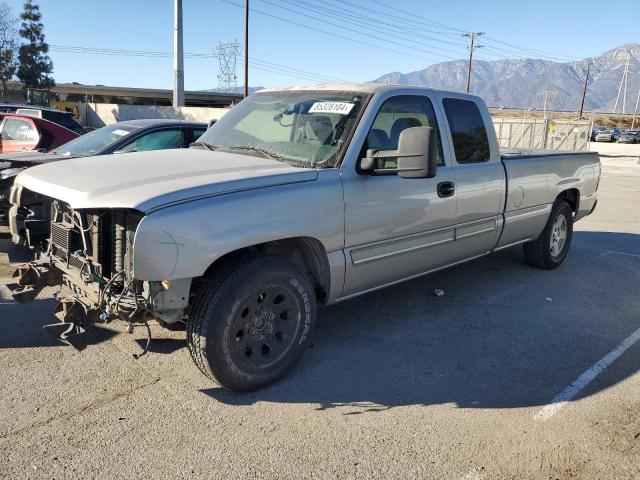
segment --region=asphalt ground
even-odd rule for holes
[[[563,266],[551,272],[528,268],[519,247],[321,310],[312,344],[295,370],[283,381],[251,394],[233,394],[220,389],[198,373],[184,345],[185,334],[154,326],[151,353],[136,361],[131,354],[140,351],[145,332],[122,333],[121,324],[89,333],[89,346],[81,352],[59,344],[41,328],[52,322],[53,292],[48,291],[27,307],[14,303],[0,283],[0,479],[322,478],[557,479],[573,478],[640,479],[640,168],[637,157],[604,158],[598,206],[593,215],[577,223],[572,248]],[[9,257],[16,262],[25,254],[4,240],[0,240],[0,274],[6,284],[10,270]],[[435,288],[444,289],[444,297],[432,295]]]

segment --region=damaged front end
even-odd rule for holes
[[[16,301],[22,303],[32,302],[45,287],[60,286],[60,294],[54,315],[63,323],[70,326],[60,335],[78,334],[91,324],[119,319],[127,322],[127,331],[132,331],[135,324],[146,324],[149,333],[147,319],[153,316],[161,318],[164,310],[173,321],[182,316],[182,302],[173,302],[169,309],[163,299],[171,297],[162,282],[143,282],[133,277],[133,243],[137,227],[143,217],[143,213],[129,209],[72,209],[64,202],[37,194],[25,189],[17,193],[12,192],[13,211],[11,216],[13,239],[22,241],[36,250],[36,260],[17,267],[13,275],[14,284],[9,286]],[[181,299],[188,297],[186,292]]]

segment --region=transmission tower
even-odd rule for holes
[[[548,89],[545,89],[538,93],[538,95],[543,95],[544,97],[543,111],[543,115],[546,120],[547,117],[547,109],[550,104],[549,97],[550,96],[552,97],[559,94],[559,92],[552,91]]]
[[[236,38],[236,41],[231,43],[219,43],[215,50],[219,63],[218,88],[227,91],[235,91],[237,88],[237,77],[236,73],[237,57],[242,49]]]
[[[626,61],[624,65],[624,69],[622,78],[620,84],[614,107],[614,113],[618,112],[617,111],[621,93],[623,93],[622,98],[622,114],[625,114],[626,108],[626,103],[628,80],[628,76],[630,64],[630,57],[628,54]]]

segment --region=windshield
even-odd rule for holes
[[[139,128],[126,125],[113,124],[96,130],[81,136],[59,147],[52,153],[70,156],[88,156],[97,154],[117,141],[137,130]]]
[[[293,165],[320,168],[333,167],[338,164],[364,102],[365,95],[351,92],[303,91],[279,91],[254,94],[246,98],[220,119],[199,138],[198,142],[211,149],[254,155],[286,162]]]

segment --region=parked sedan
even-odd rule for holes
[[[620,135],[618,139],[618,143],[626,143],[631,144],[640,143],[640,130],[629,130],[624,132]]]
[[[609,129],[603,130],[597,133],[595,137],[595,142],[615,142],[619,138],[621,133],[619,129],[615,128],[613,129]]]
[[[23,170],[32,166],[71,158],[113,154],[128,152],[136,152],[187,147],[206,131],[207,123],[191,122],[182,122],[177,120],[155,119],[126,121],[112,124],[84,135],[46,152],[23,152],[4,155],[0,154],[0,225],[6,225],[6,216],[9,207],[8,196],[15,176]]]
[[[15,152],[39,150],[46,150],[57,147],[68,142],[73,139],[78,137],[79,134],[52,122],[35,117],[11,114],[0,114],[0,152]]]
[[[590,140],[593,141],[595,141],[597,134],[604,130],[604,128],[598,127],[593,127],[591,130]]]

